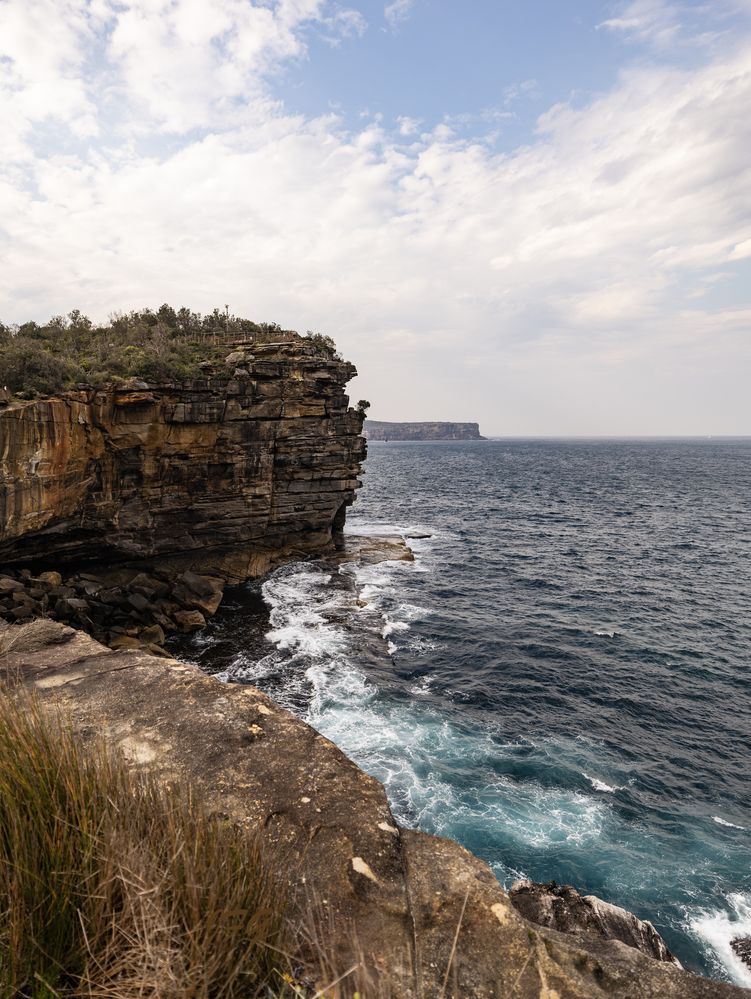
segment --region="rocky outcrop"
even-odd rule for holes
[[[593,935],[606,940],[617,940],[657,960],[680,965],[651,923],[640,919],[623,908],[604,901],[596,896],[581,896],[575,887],[553,883],[541,884],[522,879],[514,884],[509,893],[512,904],[529,921],[564,933]]]
[[[291,342],[239,344],[230,349],[224,366],[204,365],[205,377],[184,384],[154,385],[138,382],[79,390],[30,402],[15,402],[0,411],[0,564],[52,569],[88,560],[101,564],[134,559],[174,558],[176,570],[208,568],[208,573],[236,581],[264,572],[285,553],[319,550],[331,545],[333,534],[342,529],[346,507],[353,501],[365,449],[360,435],[362,416],[348,405],[345,384],[355,373],[355,368],[296,336]]]
[[[742,962],[751,970],[751,936],[735,937],[730,941],[730,945],[733,951]]]
[[[365,421],[363,432],[366,438],[372,440],[389,441],[468,440],[486,440],[480,434],[478,423],[421,422],[417,423],[397,423],[369,420]]]
[[[323,953],[329,978],[349,971],[341,995],[350,995],[356,985],[367,995],[387,995],[395,999],[596,999],[742,999],[746,991],[689,975],[669,963],[652,960],[634,947],[585,933],[575,936],[528,922],[516,909],[485,864],[454,843],[396,826],[382,786],[357,768],[334,745],[251,686],[222,684],[194,667],[141,652],[106,649],[81,632],[47,620],[0,628],[0,679],[35,690],[46,702],[62,708],[84,741],[103,731],[126,755],[134,768],[146,768],[166,781],[190,782],[217,815],[260,828],[271,862],[285,872],[297,916],[310,927],[317,945],[305,953],[309,977],[321,979],[319,957]]]

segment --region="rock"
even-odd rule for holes
[[[218,578],[200,575],[187,570],[178,577],[178,581],[172,591],[172,596],[176,599],[185,607],[196,609],[210,616],[216,612],[222,600],[224,589],[224,581]]]
[[[109,647],[113,650],[137,650],[142,648],[142,643],[136,638],[125,635],[116,635],[109,640]]]
[[[38,578],[39,580],[52,586],[61,586],[63,582],[63,579],[60,573],[55,571],[46,571],[39,574]]]
[[[734,952],[751,971],[751,936],[737,937],[731,940],[730,945]]]
[[[89,612],[90,606],[86,600],[73,597],[66,600],[67,604],[70,609],[76,612],[83,613]]]
[[[174,619],[181,631],[187,632],[199,629],[204,626],[206,622],[203,614],[197,610],[182,610],[174,613]]]
[[[246,356],[244,351],[239,350],[232,352],[225,357],[225,363],[230,366],[239,364],[244,361]]]
[[[7,577],[0,577],[0,595],[11,594],[17,591],[22,591],[24,588],[24,584],[19,581],[6,576]]]
[[[165,640],[165,631],[157,624],[148,627],[139,632],[139,640],[146,645],[151,645],[162,646]]]
[[[252,358],[243,350],[231,369],[240,368],[249,375],[232,379],[231,393],[223,365],[221,378],[208,375],[180,384],[151,385],[148,391],[131,381],[122,387],[84,388],[57,396],[23,402],[0,413],[0,564],[6,568],[43,560],[64,575],[63,565],[134,563],[147,560],[155,567],[168,557],[177,563],[169,578],[187,569],[237,582],[263,573],[290,554],[332,550],[335,522],[339,531],[359,484],[358,476],[365,453],[361,415],[349,407],[344,387],[356,370],[347,362],[315,355],[300,337],[291,337],[286,342],[254,344]]]
[[[32,617],[34,613],[34,609],[29,605],[19,605],[12,608],[8,613],[16,620],[26,619]]]
[[[302,954],[303,974],[321,987],[358,964],[375,980],[363,996],[387,995],[395,999],[691,999],[748,999],[745,990],[685,973],[671,963],[653,960],[631,946],[583,931],[575,936],[529,922],[517,911],[487,866],[453,842],[396,826],[383,787],[344,756],[332,743],[251,686],[221,683],[190,666],[136,650],[107,650],[85,635],[38,621],[0,631],[0,676],[26,685],[55,707],[80,733],[106,732],[136,769],[146,769],[165,782],[189,785],[211,813],[259,830],[266,861],[286,882],[291,906],[312,926],[318,944]],[[42,646],[34,626],[61,632]],[[319,971],[322,951],[331,962],[333,974]]]
[[[130,593],[127,597],[127,603],[135,610],[140,613],[142,613],[150,607],[150,600],[141,593]]]
[[[607,940],[617,940],[638,950],[656,960],[680,965],[651,923],[640,919],[623,908],[604,901],[593,895],[583,896],[573,887],[552,882],[545,884],[534,883],[528,880],[520,880],[513,885],[509,893],[513,906],[529,921],[566,933],[595,935]]]

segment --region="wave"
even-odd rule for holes
[[[721,826],[741,830],[745,830],[747,827],[739,825],[724,819],[718,816],[713,816],[713,821]]]
[[[689,931],[709,949],[712,962],[718,970],[728,975],[736,984],[751,988],[751,970],[733,950],[730,942],[738,938],[751,937],[751,894],[734,893],[727,896],[727,908],[712,911],[699,910],[689,917],[688,924]]]
[[[614,785],[612,786],[601,780],[595,777],[593,777],[582,771],[582,776],[589,781],[593,788],[597,791],[608,793],[614,793],[619,790],[623,790],[623,785]]]

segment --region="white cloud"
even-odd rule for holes
[[[461,139],[445,124],[430,130],[405,118],[392,133],[376,120],[349,131],[335,115],[308,119],[286,113],[264,82],[280,61],[303,55],[307,30],[324,30],[337,8],[311,0],[291,0],[264,7],[226,0],[201,3],[142,0],[128,7],[50,6],[39,25],[44,53],[35,63],[21,5],[4,5],[5,89],[25,117],[17,142],[0,165],[0,318],[12,322],[80,308],[94,315],[166,300],[204,310],[228,301],[237,313],[332,333],[364,373],[356,393],[372,399],[376,417],[480,419],[491,432],[593,432],[749,429],[742,377],[748,378],[750,306],[740,304],[732,276],[750,256],[751,47],[747,43],[691,72],[653,65],[625,72],[613,90],[583,107],[559,104],[541,117],[534,142],[499,155],[479,141]],[[704,299],[734,289],[736,298],[710,307]],[[59,143],[40,131],[53,118],[61,132]],[[179,138],[165,145],[165,125]]]
[[[629,38],[659,45],[669,44],[675,40],[681,29],[681,9],[679,5],[669,0],[629,0],[629,2],[622,4],[619,15],[604,21],[600,26],[615,31],[624,32]]]
[[[384,7],[384,17],[392,30],[395,29],[409,18],[415,6],[416,0],[393,0]]]

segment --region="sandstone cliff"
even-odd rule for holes
[[[363,431],[366,438],[373,440],[414,441],[445,440],[483,440],[486,439],[479,434],[479,423],[422,422],[414,423],[403,423],[378,421],[367,419]]]
[[[290,342],[250,344],[230,351],[225,366],[205,366],[205,377],[180,385],[150,385],[140,382],[84,389],[0,409],[0,565],[42,563],[46,569],[91,559],[98,563],[197,553],[231,554],[227,577],[239,579],[263,572],[285,552],[316,550],[330,545],[359,484],[357,478],[365,452],[359,412],[349,408],[344,385],[356,372],[352,365],[325,354],[299,336]]]

